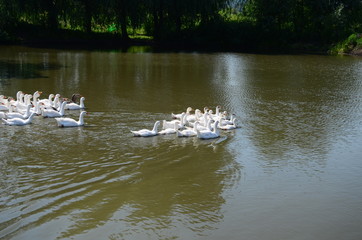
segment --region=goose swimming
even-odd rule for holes
[[[212,131],[208,130],[204,131],[195,130],[197,131],[197,137],[201,139],[211,139],[220,137],[220,135],[218,127],[219,121],[216,121],[214,126],[214,130]]]
[[[234,117],[232,124],[228,124],[219,126],[220,129],[225,130],[230,130],[238,128],[237,124],[236,123],[237,119],[235,118]]]
[[[81,97],[80,100],[80,104],[74,103],[75,102],[69,103],[67,103],[65,107],[65,109],[70,110],[77,110],[84,109],[85,107],[84,102],[85,98],[83,97]]]
[[[169,128],[173,128],[175,123],[177,125],[178,129],[184,128],[187,114],[186,113],[182,113],[180,120],[175,120],[169,121],[163,120],[163,129]]]
[[[160,125],[160,121],[156,121],[152,130],[144,129],[143,129],[136,131],[131,131],[135,137],[147,137],[154,136],[158,135],[158,126]]]
[[[26,125],[31,123],[33,118],[33,117],[37,114],[33,113],[26,119],[17,118],[9,119],[2,119],[4,118],[0,119],[5,123],[3,124],[10,125],[14,125],[19,126]]]
[[[196,136],[197,134],[197,130],[199,123],[200,122],[195,122],[194,127],[192,128],[188,128],[186,129],[181,131],[177,131],[177,136],[180,137],[189,137]]]
[[[30,115],[30,110],[32,106],[32,105],[29,104],[27,107],[26,112],[23,114],[17,112],[13,112],[7,113],[5,115],[7,119],[19,118],[23,119],[27,119]]]
[[[173,134],[177,132],[178,128],[178,124],[175,123],[173,128],[168,128],[164,129],[159,132],[160,135]]]
[[[77,121],[71,118],[55,118],[56,122],[57,120],[57,125],[60,127],[73,127],[84,126],[84,115],[88,113],[85,111],[83,111],[80,113],[79,120]]]
[[[51,109],[43,109],[42,111],[42,115],[45,119],[47,117],[50,118],[60,117],[64,116],[64,110],[66,103],[67,102],[63,102],[61,105],[60,110],[58,111]]]
[[[184,113],[185,115],[185,112],[181,112],[183,113],[175,114],[171,113],[173,119],[182,119],[183,115]],[[190,113],[193,109],[190,107],[189,106],[186,110],[186,114],[190,114]]]

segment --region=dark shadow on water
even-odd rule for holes
[[[36,63],[38,64],[30,63],[24,63],[13,61],[8,61],[0,60],[0,83],[3,83],[4,80],[8,80],[14,78],[26,79],[39,78],[47,78],[49,77],[44,75],[43,76],[42,71],[49,70],[56,70],[61,68],[61,66],[57,64],[43,63]]]

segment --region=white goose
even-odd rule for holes
[[[9,108],[10,104],[7,99],[4,100],[7,100],[3,102],[5,103],[0,103],[0,111],[9,111]]]
[[[36,104],[34,103],[38,101],[38,99],[42,93],[41,91],[37,91],[33,93],[35,94],[32,95],[33,101],[34,106]]]
[[[84,102],[85,98],[83,97],[81,97],[80,100],[80,104],[77,104],[73,102],[71,103],[66,104],[65,109],[70,110],[77,110],[84,109],[85,107]]]
[[[58,111],[51,109],[43,109],[42,111],[42,115],[45,119],[47,117],[50,118],[60,117],[64,116],[64,110],[66,103],[67,102],[63,102],[61,106],[59,111]]]
[[[20,92],[20,93],[18,92],[17,100],[14,102],[14,106],[16,109],[16,111],[21,111],[26,108],[25,102],[24,99],[24,95],[25,97],[24,93]]]
[[[168,128],[164,129],[159,132],[160,135],[173,134],[177,132],[178,128],[178,124],[175,123],[173,128]]]
[[[235,119],[235,114],[230,114],[231,118],[230,116],[230,119],[227,118],[227,114],[225,114],[225,116],[221,118],[220,123],[220,125],[229,125],[233,124],[233,120]]]
[[[200,117],[202,117],[201,111],[198,109],[196,109],[195,112],[195,114],[191,114],[186,116],[186,121],[188,122],[192,122],[199,121],[200,119]]]
[[[26,119],[17,118],[9,119],[2,119],[4,118],[0,119],[5,123],[3,124],[10,125],[14,125],[18,126],[30,124],[33,118],[33,117],[37,114],[33,113]]]
[[[9,101],[8,100],[4,95],[0,95],[0,106],[1,104],[5,104]]]
[[[201,114],[208,113],[209,109],[208,107],[204,107],[203,110],[205,111]]]
[[[201,131],[197,130],[196,133],[197,131],[197,137],[201,139],[211,139],[220,137],[220,135],[218,127],[219,121],[216,121],[214,126],[214,130],[212,131],[207,130],[205,131]]]
[[[148,137],[158,135],[158,126],[160,125],[160,121],[156,121],[152,130],[144,129],[136,131],[131,131],[135,137]]]
[[[25,109],[27,105],[31,104],[31,100],[33,97],[34,96],[30,94],[26,94],[24,95],[24,99]]]
[[[181,120],[175,120],[169,121],[163,120],[163,129],[172,128],[173,128],[175,124],[177,125],[178,129],[184,128],[185,123],[187,114],[186,113],[182,113]]]
[[[60,100],[60,96],[61,98],[60,94],[56,94],[52,103],[52,104],[49,109],[58,109],[61,105]]]
[[[83,119],[85,114],[87,114],[87,112],[85,111],[83,111],[80,113],[79,120],[77,121],[71,118],[55,118],[59,127],[73,127],[84,126],[84,119]]]
[[[175,114],[171,113],[172,117],[172,118],[177,119],[182,119],[184,113],[185,115],[185,113],[184,111],[183,113]],[[190,113],[193,109],[190,107],[189,106],[186,110],[186,114],[190,114]]]
[[[207,122],[206,126],[204,126],[200,124],[197,125],[196,129],[200,131],[212,131],[213,129],[212,124],[213,120],[209,119]]]
[[[34,107],[30,109],[31,114],[33,112],[34,112],[38,115],[41,115],[42,113],[41,105],[44,106],[44,105],[42,102],[41,104],[39,100],[38,100],[34,103]]]
[[[40,99],[39,102],[44,104],[45,107],[51,107],[53,103],[54,94],[49,94],[48,99]]]
[[[21,94],[23,94],[23,92],[22,91],[18,91],[16,95],[16,100],[12,99],[13,100],[9,101],[11,105],[16,106],[16,105],[20,100]]]
[[[209,113],[207,112],[205,112],[200,120],[201,120],[200,123],[202,126],[207,126],[207,124],[209,120]]]
[[[184,130],[180,131],[177,131],[177,136],[180,137],[189,137],[196,136],[197,134],[197,130],[199,123],[197,122],[196,121],[193,128],[188,128]]]
[[[30,115],[30,110],[32,106],[32,105],[29,104],[27,107],[26,112],[23,114],[17,112],[13,112],[12,114],[12,112],[8,113],[5,114],[7,119],[15,119],[13,118],[27,119]]]
[[[234,117],[232,124],[228,124],[219,126],[220,129],[225,130],[230,130],[238,128],[237,124],[236,123],[237,119],[235,118]]]

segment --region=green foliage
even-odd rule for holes
[[[54,0],[0,0],[0,38],[24,37],[26,35],[36,38],[37,33],[39,38],[57,36],[58,31],[64,29],[82,33],[84,38],[89,38],[93,32],[121,36],[124,40],[128,40],[130,35],[142,37],[148,36],[158,41],[179,44],[187,41],[190,45],[209,46],[217,46],[242,49],[284,49],[292,45],[328,45],[346,38],[353,32],[362,32],[362,0],[356,0],[240,0]],[[20,31],[20,27],[27,24],[33,25],[43,30],[38,33],[27,32],[27,27]],[[360,44],[360,40],[356,40],[356,45]]]
[[[113,32],[117,30],[116,23],[115,25],[114,23],[110,25],[107,29],[108,32]]]
[[[358,34],[354,33],[355,34],[351,34],[347,39],[336,44],[330,51],[331,54],[339,54],[348,53],[357,48],[361,49],[362,47],[362,34]]]

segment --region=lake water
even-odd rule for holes
[[[262,55],[231,53],[172,53],[148,52],[141,48],[132,48],[127,52],[115,51],[60,50],[9,46],[0,46],[0,94],[15,97],[18,90],[28,93],[43,91],[42,98],[47,98],[50,93],[58,93],[67,98],[78,92],[84,96],[88,114],[85,118],[86,126],[78,128],[57,128],[55,120],[36,117],[31,125],[17,127],[0,124],[0,239],[138,239],[202,239],[213,240],[224,239],[275,240],[286,239],[301,240],[362,239],[362,58],[345,56],[291,55]],[[200,140],[196,138],[178,138],[174,135],[138,138],[132,136],[130,130],[152,127],[156,120],[170,119],[172,112],[179,113],[190,107],[202,109],[206,106],[214,110],[217,105],[237,116],[241,129],[221,133],[221,137],[215,140]],[[78,118],[80,111],[66,111],[68,117]]]

